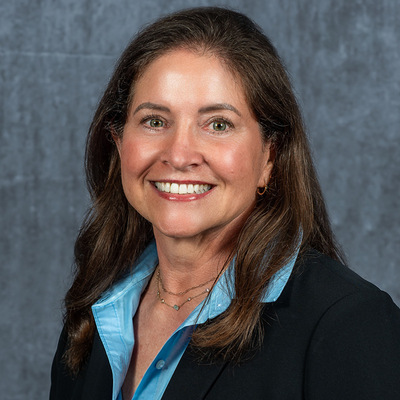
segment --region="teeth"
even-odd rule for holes
[[[187,186],[186,184],[183,184],[179,185],[179,194],[187,194]]]
[[[170,193],[171,193],[175,194],[179,192],[179,185],[176,183],[172,183],[170,187]]]
[[[176,194],[193,194],[191,193],[201,194],[206,192],[211,189],[212,186],[208,184],[183,184],[164,182],[155,182],[155,186],[159,191],[164,192]]]

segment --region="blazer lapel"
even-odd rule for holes
[[[96,329],[93,344],[92,351],[85,374],[84,383],[82,390],[82,397],[78,397],[87,400],[109,400],[112,396],[113,381],[111,368],[103,345]]]
[[[189,345],[181,359],[164,393],[162,400],[178,400],[182,399],[203,400],[228,363],[218,363],[214,364],[200,363],[196,354]]]

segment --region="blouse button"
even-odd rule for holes
[[[155,367],[157,367],[155,368],[159,370],[163,368],[165,364],[165,361],[164,360],[160,360],[156,363]]]

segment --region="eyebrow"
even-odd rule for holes
[[[167,107],[157,104],[149,102],[146,102],[141,104],[134,110],[133,115],[134,115],[139,111],[143,109],[148,109],[166,112],[170,112],[170,109]]]
[[[218,103],[200,108],[199,111],[200,114],[210,112],[223,110],[227,110],[231,111],[235,113],[239,116],[241,116],[241,114],[238,110],[238,109],[231,105],[227,103]],[[146,102],[141,104],[134,110],[133,115],[134,115],[139,111],[143,109],[148,109],[166,112],[171,112],[169,108],[161,105],[149,102]]]
[[[235,113],[239,116],[241,116],[241,113],[233,106],[229,104],[225,103],[218,103],[209,106],[203,107],[199,109],[199,113],[205,113],[214,111],[225,110],[233,111]]]

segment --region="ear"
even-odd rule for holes
[[[269,142],[265,144],[264,151],[264,164],[261,175],[260,174],[260,179],[257,186],[259,187],[263,187],[268,184],[270,178],[274,163],[276,154],[275,146],[270,142]]]

